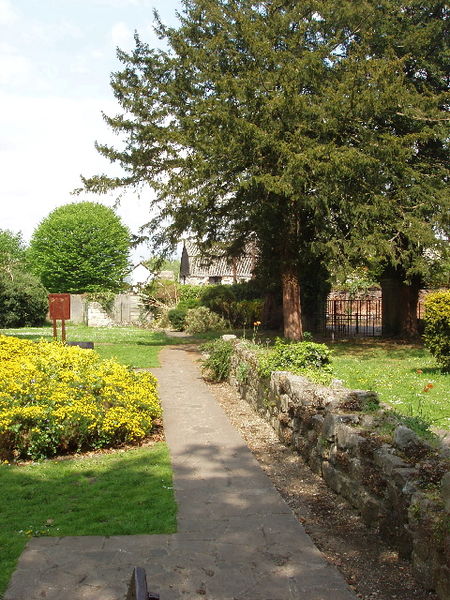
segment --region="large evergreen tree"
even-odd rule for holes
[[[417,306],[419,290],[448,254],[449,217],[450,209],[448,189],[449,165],[449,106],[450,56],[448,44],[449,8],[443,1],[414,0],[406,2],[379,2],[365,20],[373,34],[366,41],[366,54],[379,61],[390,55],[399,61],[403,82],[400,99],[393,93],[394,110],[387,110],[382,104],[373,112],[370,126],[378,131],[386,154],[382,160],[381,187],[375,188],[363,205],[376,219],[375,224],[361,222],[353,231],[350,245],[357,250],[357,256],[377,257],[382,269],[381,282],[383,290],[383,333],[405,337],[417,335]]]
[[[249,238],[256,240],[262,260],[268,261],[282,285],[285,336],[298,340],[302,334],[300,296],[301,269],[305,262],[339,256],[342,261],[362,253],[386,252],[393,218],[407,223],[411,214],[424,230],[410,235],[416,244],[435,243],[435,213],[442,208],[441,198],[430,205],[430,193],[425,196],[426,207],[415,212],[412,203],[426,181],[431,191],[440,182],[438,173],[427,179],[427,163],[415,160],[418,146],[443,139],[439,113],[443,102],[437,91],[424,93],[406,77],[406,57],[396,54],[391,35],[381,47],[380,22],[386,31],[403,6],[392,0],[383,2],[289,1],[275,0],[257,3],[247,0],[185,0],[179,28],[166,28],[159,22],[158,34],[168,42],[169,51],[155,51],[136,37],[136,49],[130,54],[118,52],[125,69],[112,76],[112,88],[125,113],[105,119],[115,131],[125,135],[125,147],[119,150],[99,144],[99,152],[122,165],[127,173],[123,178],[95,177],[84,182],[88,188],[99,192],[119,186],[150,184],[155,188],[160,212],[151,227],[165,226],[156,241],[173,243],[183,232],[192,232],[205,248],[218,241],[230,241],[230,254],[238,253]],[[419,123],[417,127],[397,127],[402,119]],[[408,184],[416,190],[405,195],[404,186]],[[424,211],[431,216],[425,223],[420,217]]]

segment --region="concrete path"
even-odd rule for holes
[[[175,491],[179,509],[177,534],[104,537],[36,538],[31,540],[22,555],[5,596],[8,600],[123,600],[133,566],[145,567],[151,589],[161,594],[161,600],[352,600],[356,598],[336,569],[326,562],[273,486],[204,384],[186,347],[165,348],[161,355],[163,367],[154,371],[159,380],[164,410],[165,431],[173,462]]]

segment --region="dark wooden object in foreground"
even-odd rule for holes
[[[148,591],[146,578],[146,574],[144,569],[140,567],[135,567],[133,571],[126,598],[126,600],[160,600],[160,596],[157,594]]]
[[[66,342],[66,345],[69,346],[74,346],[79,347],[85,349],[94,349],[94,343],[92,342]]]

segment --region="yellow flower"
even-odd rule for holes
[[[68,347],[58,342],[39,341],[35,342],[0,335],[0,433],[5,432],[0,443],[8,445],[2,449],[26,457],[34,458],[72,449],[87,449],[142,439],[150,432],[154,419],[162,414],[157,392],[157,380],[149,373],[136,373],[112,360],[102,360],[96,352],[75,347]]]

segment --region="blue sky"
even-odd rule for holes
[[[136,29],[144,40],[156,48],[160,43],[152,30],[153,8],[157,10],[165,23],[176,24],[175,12],[182,7],[179,0],[0,0],[0,127],[1,213],[0,228],[21,231],[28,240],[37,224],[55,207],[75,200],[70,192],[81,184],[78,176],[111,171],[109,163],[95,152],[94,140],[118,143],[103,121],[101,111],[112,114],[119,110],[109,86],[110,73],[121,68],[116,56],[116,46],[129,51],[133,46],[133,34]],[[148,219],[148,198],[127,196],[118,211],[133,232]],[[91,197],[112,206],[115,198]]]

